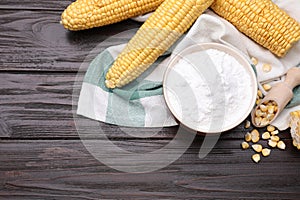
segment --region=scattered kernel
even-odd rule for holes
[[[252,137],[250,133],[249,132],[245,134],[245,140],[246,142],[250,142],[252,139]]]
[[[265,157],[270,155],[271,151],[271,149],[265,148],[263,149],[262,150],[262,155]]]
[[[251,123],[249,122],[251,121],[247,120],[244,127],[247,129],[250,128]]]
[[[273,141],[278,142],[280,139],[278,136],[274,135],[273,135],[269,138]]]
[[[259,90],[257,91],[257,95],[259,98],[263,98],[263,95],[261,90]]]
[[[280,132],[277,130],[273,131],[272,130],[271,135],[276,135]]]
[[[253,129],[251,132],[251,140],[253,143],[257,143],[259,141],[260,137],[260,135],[257,129]]]
[[[261,99],[257,99],[256,101],[256,105],[259,105],[260,104],[262,100]]]
[[[261,144],[253,144],[252,147],[252,149],[258,153],[262,151],[263,148]]]
[[[263,84],[263,87],[265,91],[268,91],[273,87],[269,84]]]
[[[258,163],[260,160],[260,155],[259,154],[256,154],[252,155],[252,160],[256,163]]]
[[[257,65],[258,64],[258,60],[254,57],[252,57],[251,60],[254,65]]]
[[[266,139],[264,140],[269,139],[270,139],[270,133],[268,132],[264,132],[262,135],[262,139]]]
[[[263,68],[262,66],[263,72],[265,72],[266,73],[271,71],[272,67],[270,64],[263,64]]]
[[[250,145],[246,142],[245,141],[241,143],[242,149],[248,149]]]
[[[268,131],[270,132],[275,131],[275,127],[271,125],[270,124],[267,128]]]
[[[269,141],[268,139],[268,145],[274,148],[275,147],[277,146],[277,142],[270,139]]]
[[[277,144],[277,147],[280,149],[284,150],[286,147],[285,143],[283,141],[279,141]]]

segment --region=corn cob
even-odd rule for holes
[[[145,22],[134,36],[129,42],[108,71],[106,75],[106,86],[109,88],[121,87],[135,79],[142,73],[163,53],[188,29],[201,13],[207,9],[214,0],[165,0]]]
[[[290,114],[290,127],[291,135],[293,139],[293,145],[299,149],[300,151],[300,110],[292,112]]]
[[[62,14],[61,17],[61,22],[65,28],[74,31],[92,28],[110,24],[118,22],[126,19],[132,17],[152,11],[156,9],[164,0],[78,0],[68,6]]]
[[[280,57],[284,56],[291,47],[293,43],[300,39],[300,24],[286,13],[270,0],[215,0],[211,7],[213,11],[233,24],[238,29],[245,34],[261,45],[268,49],[276,55]]]

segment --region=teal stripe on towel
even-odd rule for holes
[[[143,106],[137,98],[137,100],[133,100],[127,99],[123,97],[110,93],[109,95],[109,99],[106,117],[106,122],[123,126],[125,126],[144,127],[145,121],[145,111]]]
[[[110,53],[106,50],[104,51],[95,57],[95,58],[90,64],[84,78],[84,82],[85,82],[98,86],[103,90],[107,92],[110,90],[105,87],[105,76],[106,72],[110,66],[111,66],[114,61],[114,60]]]
[[[122,88],[118,88],[111,90],[105,87],[105,75],[107,71],[114,61],[114,59],[111,55],[107,49],[101,53],[91,62],[89,67],[86,73],[83,81],[94,85],[109,93],[108,105],[106,117],[106,122],[125,126],[139,126],[143,127],[145,118],[145,111],[143,106],[139,100],[141,98],[154,96],[158,95],[162,95],[162,82],[155,82],[147,80],[140,80],[146,76],[147,76],[147,72],[143,74],[139,80],[134,81],[128,85]],[[160,62],[157,62],[147,70],[149,75],[155,67]]]

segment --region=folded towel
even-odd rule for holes
[[[259,87],[262,88],[260,83],[271,82],[281,80],[288,69],[294,66],[299,66],[300,62],[300,42],[296,43],[284,58],[278,58],[240,32],[231,24],[208,9],[205,13],[201,15],[186,34],[162,56],[140,77],[129,85],[119,89],[109,90],[104,86],[105,74],[125,45],[125,44],[109,47],[98,55],[91,63],[85,75],[80,94],[78,104],[77,114],[93,119],[108,123],[122,126],[141,127],[164,127],[177,125],[177,123],[167,107],[162,94],[162,85],[163,75],[169,59],[175,52],[179,52],[189,46],[199,43],[214,42],[223,44],[236,49],[248,58],[255,57],[258,61],[256,68]],[[294,97],[288,106],[272,124],[281,130],[288,128],[288,114],[293,110],[300,109],[300,86],[294,90]],[[296,0],[279,0],[274,2],[299,22],[300,22],[300,1]],[[272,66],[272,70],[267,73],[263,72],[262,66],[265,62]],[[145,18],[139,18],[138,20]]]

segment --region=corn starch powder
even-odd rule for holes
[[[214,132],[214,130],[219,130],[225,127],[229,127],[246,114],[242,112],[252,104],[250,94],[252,94],[253,86],[249,72],[232,56],[222,51],[215,49],[208,49],[192,53],[179,59],[172,68],[169,73],[169,77],[166,84],[166,89],[171,111],[183,124],[198,130],[203,130],[203,132]]]

